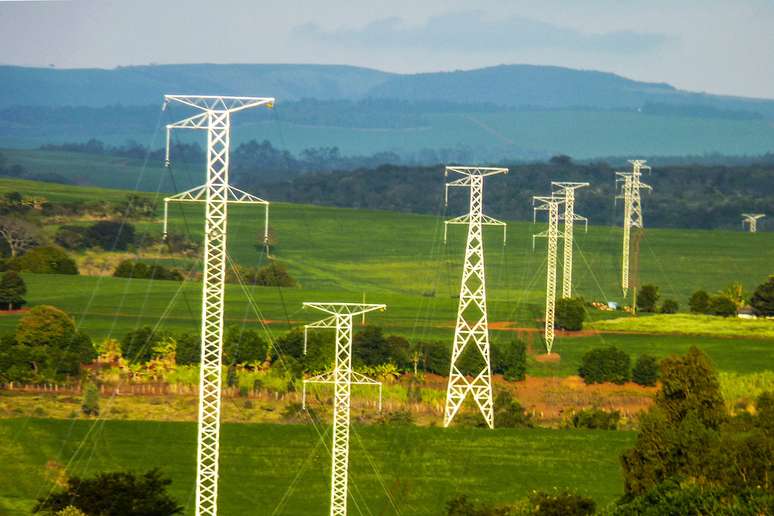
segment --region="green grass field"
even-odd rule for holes
[[[594,328],[600,330],[644,333],[649,334],[678,334],[700,336],[716,336],[727,337],[742,336],[774,339],[774,324],[773,320],[759,319],[753,320],[734,317],[725,318],[692,314],[659,314],[645,317],[628,317],[595,321],[589,325]]]
[[[402,426],[353,426],[350,460],[350,514],[439,514],[447,500],[462,493],[483,501],[509,502],[525,497],[533,490],[549,490],[555,487],[575,489],[594,498],[600,504],[610,503],[622,494],[623,488],[618,456],[633,443],[634,433],[618,431],[522,430],[449,429]],[[0,513],[9,515],[28,514],[36,498],[47,495],[58,470],[66,465],[70,475],[89,475],[99,471],[159,467],[174,480],[170,492],[186,509],[186,514],[193,514],[196,434],[196,424],[119,421],[75,421],[32,419],[0,420]],[[247,514],[307,515],[324,514],[328,511],[330,455],[326,448],[330,439],[327,428],[308,425],[225,425],[222,431],[220,473],[220,513],[225,516]]]

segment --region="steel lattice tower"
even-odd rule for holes
[[[744,230],[745,224],[749,224],[749,233],[757,233],[757,221],[765,216],[765,214],[753,214],[743,213],[742,216],[743,217],[742,224]]]
[[[448,224],[464,224],[468,226],[466,249],[461,282],[460,295],[451,360],[444,419],[444,427],[448,427],[469,393],[471,393],[489,427],[493,429],[493,404],[491,380],[491,370],[486,293],[483,236],[483,225],[503,226],[505,244],[506,224],[483,214],[483,180],[486,176],[508,173],[508,168],[466,167],[446,167],[445,173],[454,172],[464,176],[446,184],[446,197],[448,201],[448,187],[469,187],[470,191],[469,213],[465,215],[445,221],[444,242]],[[471,342],[483,358],[484,365],[472,380],[468,380],[458,367],[457,361]]]
[[[544,338],[546,345],[547,354],[551,353],[554,340],[555,308],[556,298],[557,256],[557,244],[560,237],[558,229],[559,211],[559,205],[565,202],[564,198],[537,196],[533,198],[533,203],[538,203],[532,212],[543,211],[548,211],[548,228],[543,232],[533,235],[533,249],[537,238],[547,238],[546,292]]]
[[[335,363],[331,377],[325,379],[325,383],[334,383],[333,434],[330,516],[346,516],[347,512],[349,438],[351,384],[361,383],[358,375],[353,382],[352,357],[352,339],[353,317],[366,312],[385,309],[387,305],[381,304],[319,303],[304,302],[303,306],[323,311],[331,316],[322,321],[318,328],[328,328],[335,327]]]
[[[202,112],[168,126],[167,140],[169,144],[169,130],[178,128],[207,130],[207,180],[201,191],[205,209],[205,224],[201,344],[200,382],[198,424],[196,507],[196,516],[217,515],[219,438],[221,401],[221,375],[224,307],[224,284],[226,268],[227,212],[230,191],[228,181],[230,130],[230,117],[232,113],[260,106],[273,107],[274,98],[170,95],[164,95],[164,108],[171,102],[177,102]]]
[[[571,182],[552,182],[551,185],[559,190],[555,194],[562,194],[564,198],[564,213],[558,217],[564,220],[564,233],[562,298],[570,298],[572,294],[573,245],[574,232],[574,221],[580,221],[584,222],[586,230],[588,226],[588,219],[575,213],[574,209],[575,191],[580,188],[589,186],[589,183]]]
[[[622,183],[622,193],[616,198],[624,198],[624,209],[622,255],[622,276],[621,283],[624,297],[626,297],[630,286],[630,243],[631,227],[644,229],[640,190],[644,189],[653,190],[650,186],[641,182],[642,171],[650,171],[650,167],[645,164],[646,160],[628,160],[632,165],[632,172],[615,172],[618,177],[617,181]]]

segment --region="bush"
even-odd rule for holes
[[[99,391],[96,385],[92,383],[87,383],[84,388],[84,395],[81,409],[83,413],[88,416],[98,416],[100,411],[99,406]]]
[[[659,376],[659,365],[658,361],[655,357],[645,354],[639,356],[632,371],[632,380],[639,385],[648,386],[655,386]]]
[[[256,330],[236,325],[226,328],[223,345],[223,359],[225,364],[233,365],[236,364],[260,363],[267,359],[268,346]]]
[[[416,345],[420,355],[420,359],[424,370],[433,373],[444,376],[448,376],[450,367],[451,355],[451,346],[449,343],[440,341],[419,341]]]
[[[592,498],[565,491],[556,491],[552,493],[536,492],[530,495],[530,502],[532,506],[532,514],[536,516],[586,516],[594,514],[596,509],[596,505]]]
[[[78,274],[78,269],[75,261],[71,258],[60,248],[52,246],[46,246],[33,249],[24,255],[7,261],[7,268],[11,270],[23,271],[46,274],[69,274],[74,275]]]
[[[6,271],[0,279],[0,306],[9,310],[20,309],[26,302],[23,297],[27,291],[26,285],[22,277],[16,271]]]
[[[123,357],[132,363],[147,363],[153,356],[153,350],[162,340],[165,336],[161,333],[154,332],[151,328],[146,326],[127,333],[121,341],[121,348]]]
[[[120,251],[127,250],[129,246],[133,244],[135,239],[135,230],[132,224],[114,221],[99,221],[87,229],[87,237],[89,246],[97,246],[109,251],[119,250]]]
[[[618,411],[609,412],[595,408],[590,408],[579,411],[572,416],[571,423],[572,427],[577,428],[593,429],[612,430],[617,430],[621,415]]]
[[[586,314],[586,311],[583,300],[579,298],[563,298],[556,301],[555,318],[555,326],[568,331],[578,331],[582,330]]]
[[[498,393],[494,402],[494,424],[496,428],[514,428],[519,427],[524,428],[528,428],[533,426],[529,416],[525,414],[524,410],[517,400],[514,399],[509,391],[503,390]]]
[[[679,304],[675,300],[669,299],[665,299],[662,304],[660,310],[661,314],[674,314],[678,312],[679,308]]]
[[[737,312],[736,304],[728,297],[722,294],[710,296],[708,308],[708,313],[711,315],[726,317],[734,316]]]
[[[389,362],[390,358],[388,352],[387,341],[383,334],[382,328],[374,326],[368,326],[354,335],[352,353],[353,362],[357,365],[373,366],[383,364]]]
[[[520,381],[525,379],[527,358],[526,357],[526,345],[522,342],[517,340],[502,342],[498,341],[492,344],[492,372],[496,374],[502,374],[507,381]]]
[[[766,316],[770,316],[774,315],[774,275],[769,276],[768,280],[757,287],[750,300],[750,304],[757,314]]]
[[[710,298],[706,291],[702,290],[697,290],[699,291],[694,292],[689,300],[689,307],[691,312],[694,313],[704,314],[708,313],[709,308],[709,304]]]
[[[143,279],[154,279],[163,280],[182,281],[183,277],[179,271],[156,264],[148,265],[142,262],[134,260],[123,260],[116,268],[113,274],[114,277],[119,277]]]
[[[660,296],[657,287],[653,285],[643,285],[640,289],[637,296],[637,307],[639,311],[646,312],[655,312],[657,302]]]
[[[630,357],[624,352],[613,346],[606,348],[598,348],[590,350],[583,356],[581,365],[579,369],[579,374],[584,380],[586,384],[609,382],[618,384],[622,384],[629,380],[630,376]]]
[[[176,344],[176,351],[175,357],[177,365],[186,365],[199,364],[201,357],[201,339],[199,333],[183,333],[176,336],[175,340]]]
[[[84,226],[64,225],[58,228],[55,234],[54,239],[55,243],[66,249],[73,250],[82,250],[90,246],[88,232],[89,234],[89,228]]]

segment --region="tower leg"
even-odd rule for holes
[[[332,466],[331,495],[331,516],[347,516],[348,469],[348,458],[350,430],[349,426],[350,414],[351,378],[352,315],[336,315],[336,352],[334,374],[334,392]]]

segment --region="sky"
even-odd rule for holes
[[[298,63],[347,64],[403,73],[469,69],[502,64],[542,64],[613,72],[637,80],[669,83],[681,89],[744,96],[774,98],[774,69],[771,65],[774,49],[774,0],[544,0],[540,2],[516,0],[478,0],[474,3],[457,0],[330,0],[324,1],[276,0],[123,0],[0,1],[0,64],[70,68],[99,68],[156,63]]]

